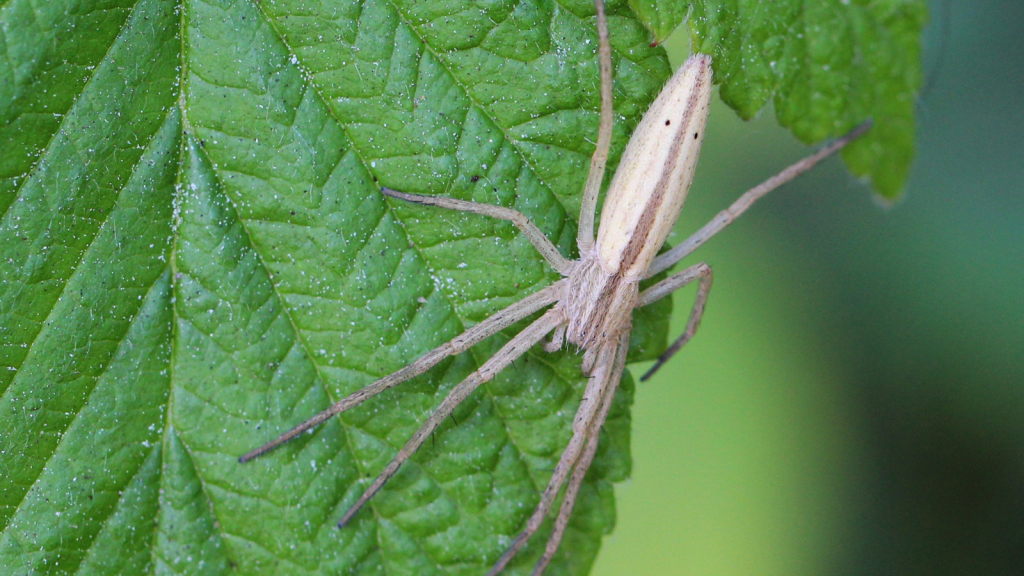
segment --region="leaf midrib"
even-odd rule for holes
[[[225,193],[224,184],[215,170],[216,177],[227,200],[235,213],[248,241],[259,261],[261,267],[267,275],[269,283],[275,296],[282,305],[282,314],[286,316],[295,335],[296,341],[301,345],[303,352],[314,367],[321,386],[332,402],[337,400],[332,392],[316,358],[312,353],[302,333],[295,322],[292,312],[281,292],[273,274],[257,249],[247,225],[248,221],[244,218],[230,195]],[[366,171],[371,174],[368,164],[355,144],[356,140],[351,137],[348,125],[340,120],[308,72],[302,64],[300,58],[287,42],[283,35],[259,4],[255,3],[256,8],[269,28],[286,49],[289,55],[295,59],[295,65],[303,70],[307,87],[312,91],[324,106],[325,110],[343,131],[352,145],[351,150]],[[375,533],[380,549],[385,550],[380,527],[383,518],[372,499],[368,504],[376,519]],[[523,457],[525,453],[516,443],[503,416],[502,421],[508,442],[515,447],[519,460],[526,469],[530,471],[530,467]],[[465,329],[465,322],[454,303],[444,291],[436,289],[445,300],[458,319],[461,331]],[[344,436],[347,449],[351,454],[355,454],[350,439],[351,427],[342,420],[341,424],[346,431]],[[352,459],[362,479],[369,477],[357,458]],[[430,262],[419,248],[411,242],[406,242],[424,262]],[[187,111],[183,110],[183,125],[192,136],[193,131],[187,119]],[[421,546],[417,546],[424,552],[425,556],[431,559],[439,570],[443,571],[443,567],[437,564],[436,560]],[[443,483],[434,478],[435,482],[444,493],[449,493]],[[485,386],[485,392],[491,399],[492,405],[497,405],[490,392]],[[434,477],[427,468],[420,467],[421,471],[428,476]],[[199,475],[200,481],[205,491],[206,480]],[[531,472],[535,490],[539,490]],[[387,561],[382,563],[387,573]],[[478,359],[474,356],[474,362],[479,365]],[[474,100],[474,106],[481,107]],[[455,499],[455,506],[461,507]],[[183,75],[186,68],[183,64]],[[450,70],[446,69],[447,73],[451,74]],[[200,153],[206,153],[200,149]]]
[[[287,302],[280,292],[277,283],[252,237],[247,224],[235,202],[226,191],[226,186],[217,171],[213,170],[213,174],[220,188],[220,193],[230,205],[244,234],[247,241],[266,275],[274,297],[281,303],[282,313],[286,318],[298,344],[316,372],[318,382],[332,403],[338,401],[334,397],[322,372],[321,368],[304,337],[294,320],[292,311]],[[382,546],[379,527],[382,517],[372,499],[368,504],[373,513],[377,523],[375,530],[378,540],[378,545]],[[349,426],[342,421],[342,426],[345,430],[344,437],[346,447],[350,454],[355,454],[350,438]],[[358,458],[353,457],[352,462],[362,478],[368,477]],[[205,494],[206,486],[206,481],[201,474],[197,474]],[[205,151],[198,147],[198,153],[205,155]],[[386,575],[388,572],[385,563],[384,568]],[[191,133],[186,137],[192,137]]]

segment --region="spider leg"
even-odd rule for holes
[[[591,160],[589,172],[582,199],[578,228],[577,242],[581,256],[591,252],[595,247],[594,227],[597,199],[603,180],[610,148],[613,125],[613,68],[610,43],[604,4],[604,0],[595,0],[597,26],[599,41],[598,49],[601,84],[601,117],[597,143]]]
[[[582,373],[586,376],[591,376],[597,363],[599,350],[591,347],[584,352],[583,359],[581,366]]]
[[[567,328],[567,324],[562,324],[554,330],[551,340],[544,347],[545,351],[549,353],[554,353],[561,349],[564,343]]]
[[[490,336],[558,300],[563,289],[563,282],[559,281],[501,310],[467,330],[452,340],[428,352],[412,363],[393,373],[380,379],[335,403],[330,407],[288,431],[272,441],[243,455],[238,461],[244,463],[268,452],[339,413],[343,412],[384,391],[425,372],[445,358],[462,352]]]
[[[644,279],[649,278],[673,266],[731,223],[751,206],[754,202],[780,186],[809,170],[819,162],[841,149],[870,129],[873,122],[868,120],[855,128],[844,136],[827,145],[815,153],[795,163],[762,183],[747,191],[728,208],[717,215],[703,227],[683,242],[655,258],[645,274]]]
[[[617,342],[602,347],[595,373],[589,380],[573,422],[573,434],[559,461],[547,486],[541,496],[541,500],[528,520],[526,526],[488,573],[488,576],[494,576],[503,570],[512,559],[527,543],[529,539],[541,526],[567,479],[578,461],[590,435],[591,428],[602,406],[605,390],[616,385],[611,383],[618,344]]]
[[[488,216],[512,222],[526,237],[553,268],[564,276],[568,274],[573,266],[573,262],[563,257],[556,247],[543,233],[539,228],[520,212],[509,208],[455,199],[439,196],[428,196],[403,193],[385,187],[380,190],[385,195],[418,204],[435,206],[443,208]]]
[[[629,336],[628,332],[619,340],[609,383],[602,392],[601,407],[595,420],[588,431],[588,437],[586,446],[572,473],[553,531],[547,543],[544,553],[535,566],[532,576],[541,576],[560,546],[577,498],[588,470],[593,461],[599,444],[600,432],[609,413],[623,372],[628,348]]]
[[[413,455],[424,442],[453,411],[463,401],[482,384],[490,380],[498,373],[540,341],[562,321],[561,312],[555,308],[547,312],[514,337],[493,356],[481,365],[479,369],[453,388],[448,395],[426,421],[344,515],[338,524],[339,528],[345,526],[398,470],[401,465]]]
[[[658,370],[693,337],[700,323],[711,287],[713,276],[711,268],[706,263],[700,263],[683,270],[663,280],[643,291],[639,296],[636,307],[645,306],[670,294],[695,280],[699,281],[698,290],[684,333],[669,346],[659,357],[653,366],[641,377],[640,381],[646,381]]]

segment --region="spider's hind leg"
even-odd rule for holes
[[[438,196],[430,196],[410,194],[397,191],[385,187],[380,190],[385,195],[413,203],[478,214],[512,222],[524,235],[552,267],[564,276],[568,275],[573,266],[573,262],[563,257],[554,244],[544,235],[542,231],[523,214],[514,209]]]
[[[544,553],[535,566],[532,576],[540,576],[556,553],[560,545],[584,480],[598,448],[601,430],[608,415],[624,369],[628,347],[628,333],[620,340],[612,368],[609,383],[603,392],[599,412],[588,430],[586,446],[574,469],[564,496],[562,504],[555,522],[554,529],[547,543]]]
[[[584,464],[583,457],[590,440],[598,434],[607,414],[606,399],[617,388],[625,358],[624,342],[628,344],[628,333],[623,338],[602,347],[592,376],[588,382],[573,422],[573,434],[558,463],[546,488],[541,496],[541,500],[528,520],[525,527],[489,572],[487,576],[497,576],[527,543],[532,535],[539,530],[562,489],[571,474],[584,473],[589,465],[589,460]],[[571,502],[565,515],[571,514]]]

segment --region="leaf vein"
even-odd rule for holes
[[[120,43],[128,25],[132,20],[131,16],[139,2],[137,0],[131,8],[113,41],[107,48],[103,56],[94,67],[86,82],[82,83],[82,87],[63,116],[60,123],[41,150],[48,151],[58,136],[64,134],[64,126],[67,119],[71,117],[77,106],[80,98],[85,94],[89,86],[108,58],[115,47]],[[4,208],[0,217],[6,216],[9,211],[15,204],[26,184],[32,180],[31,176],[37,173],[47,156],[47,152],[39,153],[39,159],[23,174],[24,178],[17,188],[14,196],[10,204]],[[35,9],[33,4],[33,13],[36,17]],[[4,7],[4,3],[0,3],[0,8]]]

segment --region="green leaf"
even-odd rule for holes
[[[806,143],[814,143],[843,134],[868,118],[874,121],[873,130],[842,152],[852,173],[869,178],[878,194],[887,199],[897,198],[904,188],[914,153],[916,95],[921,85],[920,34],[927,17],[925,0],[889,0],[878,2],[863,0],[785,0],[766,3],[759,0],[629,0],[659,43],[688,16],[692,50],[712,55],[721,98],[747,120],[754,117],[768,102],[773,103],[778,121]]]
[[[532,352],[469,400],[348,529],[334,527],[340,515],[450,389],[509,337],[510,331],[351,412],[254,464],[240,465],[236,457],[555,279],[530,245],[507,223],[384,201],[379,185],[513,206],[528,214],[568,254],[573,248],[579,197],[598,121],[596,37],[591,4],[406,2],[394,0],[295,2],[115,0],[9,1],[0,8],[0,163],[0,574],[279,573],[481,574],[501,554],[534,506],[565,444],[583,383],[577,354]],[[585,574],[614,519],[612,483],[628,475],[631,382],[627,379],[553,574]],[[670,71],[663,53],[646,47],[645,32],[623,5],[611,10],[618,68],[618,150]],[[635,358],[649,357],[664,345],[669,303],[639,319]],[[544,535],[515,564],[526,571],[542,550]]]
[[[508,223],[385,200],[379,186],[512,206],[526,213],[568,255],[574,251],[575,218],[598,123],[599,96],[593,7],[588,0],[464,3],[453,0],[183,0],[8,0],[0,6],[0,398],[0,574],[164,574],[481,574],[501,554],[532,509],[566,443],[584,382],[577,354],[533,351],[471,397],[346,530],[334,527],[341,514],[453,386],[514,333],[517,326],[251,464],[239,465],[238,456],[556,278],[533,249]],[[629,410],[634,386],[626,375],[564,544],[548,573],[585,575],[614,519],[612,484],[629,474]],[[668,61],[624,2],[609,7],[616,66],[617,153],[669,73]],[[631,360],[649,359],[665,346],[669,300],[637,312]],[[546,540],[543,532],[515,563],[513,573],[527,573]]]

